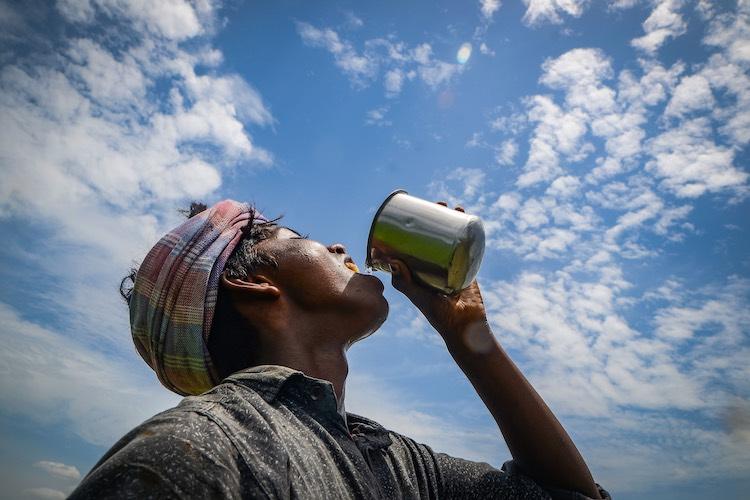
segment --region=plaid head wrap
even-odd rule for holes
[[[164,386],[181,395],[201,394],[218,383],[218,374],[211,360],[207,346],[217,299],[220,276],[230,255],[241,239],[241,229],[253,221],[267,222],[266,218],[248,204],[225,200],[196,215],[168,233],[149,251],[137,273],[130,301],[130,316],[132,337],[139,354],[154,371]]]

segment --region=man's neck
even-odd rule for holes
[[[310,377],[326,380],[332,383],[337,400],[337,405],[341,414],[343,410],[346,378],[348,373],[348,362],[346,356],[346,346],[332,342],[328,344],[317,342],[312,345],[306,345],[298,340],[299,337],[286,337],[280,334],[272,346],[267,346],[257,357],[257,364],[279,365],[298,370]]]

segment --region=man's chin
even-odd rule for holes
[[[372,274],[367,274],[357,273],[352,276],[353,279],[366,280],[367,284],[378,288],[383,291],[385,287],[382,280],[376,276]]]
[[[381,295],[378,306],[380,307],[378,314],[373,316],[373,319],[371,323],[372,326],[366,329],[366,333],[365,333],[358,337],[353,341],[356,342],[362,340],[368,337],[373,334],[383,325],[387,318],[389,313],[389,305],[385,297]],[[372,312],[371,308],[368,312]]]

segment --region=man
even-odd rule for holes
[[[360,274],[342,244],[323,245],[265,218],[249,205],[226,200],[210,208],[194,204],[188,220],[161,239],[144,260],[135,277],[129,301],[132,335],[138,351],[168,389],[187,396],[178,406],[153,417],[126,435],[99,461],[70,498],[514,498],[609,498],[594,482],[584,460],[550,410],[498,344],[488,325],[477,281],[457,296],[444,296],[417,285],[403,262],[393,261],[393,284],[417,306],[438,333],[496,420],[514,458],[500,469],[442,454],[367,419],[344,411],[344,388],[348,369],[346,351],[352,344],[376,331],[389,314],[381,281],[373,276]]]

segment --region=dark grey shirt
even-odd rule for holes
[[[235,373],[204,395],[185,397],[178,406],[154,416],[121,438],[90,471],[70,498],[312,498],[316,499],[487,498],[557,498],[586,499],[577,493],[544,490],[515,469],[510,461],[500,471],[487,464],[469,461],[434,452],[431,448],[391,431],[368,419],[349,413],[344,418],[338,413],[335,394],[331,382],[309,377],[298,371],[279,366],[259,366]]]

